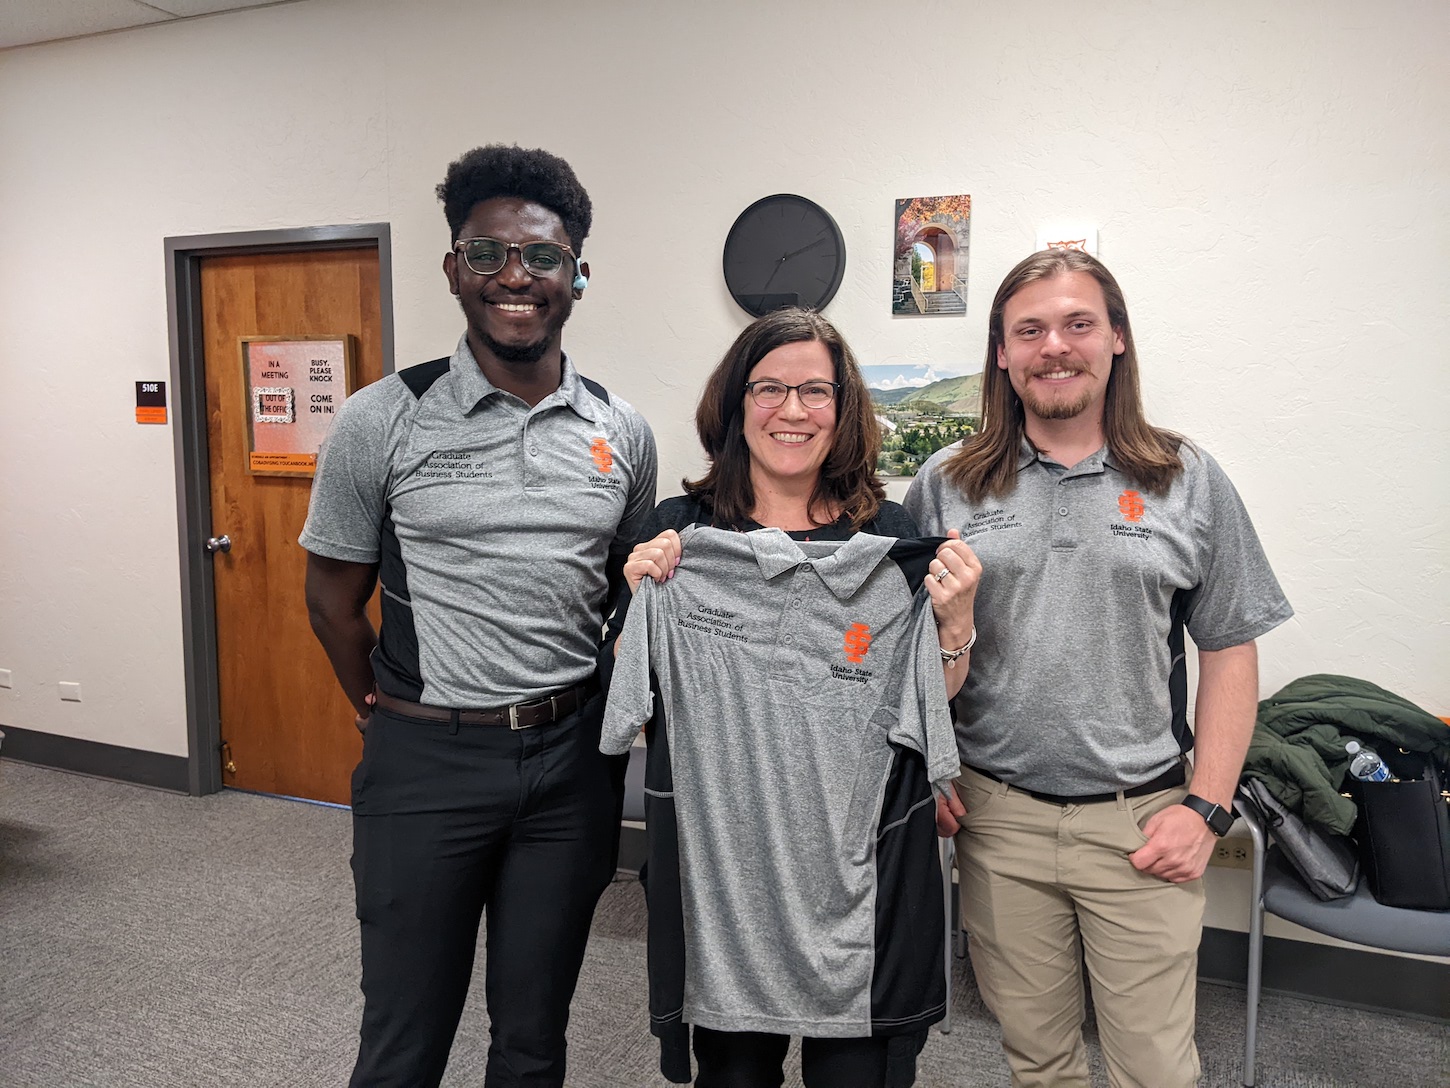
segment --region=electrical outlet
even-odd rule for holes
[[[81,685],[77,682],[59,682],[59,693],[61,701],[77,702],[81,702]]]
[[[13,684],[12,671],[8,669],[0,669],[0,688],[9,689],[13,688]]]
[[[1247,869],[1252,868],[1252,846],[1250,840],[1235,836],[1223,839],[1217,842],[1209,861],[1211,865],[1228,868]]]

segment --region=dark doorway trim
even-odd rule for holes
[[[198,796],[222,789],[214,598],[210,557],[202,547],[211,525],[200,277],[201,262],[205,257],[346,248],[377,248],[379,260],[379,291],[384,375],[394,373],[390,226],[386,222],[165,238],[165,251],[178,525],[188,737],[187,791]]]

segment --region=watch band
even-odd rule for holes
[[[1234,814],[1217,804],[1193,794],[1188,794],[1181,803],[1201,816],[1215,836],[1221,838],[1229,832],[1235,819]]]

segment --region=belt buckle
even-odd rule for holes
[[[520,707],[532,709],[546,703],[553,705],[554,696],[547,697],[519,704],[513,704],[508,707],[508,714],[509,726],[512,731],[519,731],[547,723],[539,722],[528,724],[520,724],[519,719],[519,711]]]

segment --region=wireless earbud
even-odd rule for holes
[[[588,277],[578,270],[579,265],[576,265],[576,275],[572,284],[572,289],[578,291],[582,291],[588,286]]]

